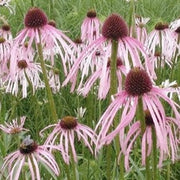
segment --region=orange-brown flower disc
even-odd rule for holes
[[[69,116],[65,116],[65,117],[61,119],[60,124],[61,128],[66,129],[72,129],[76,127],[77,125],[77,119],[75,117]]]

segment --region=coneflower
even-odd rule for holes
[[[26,129],[23,127],[25,122],[26,117],[24,116],[22,117],[20,117],[20,123],[18,122],[18,118],[11,120],[13,121],[9,123],[5,122],[4,121],[4,125],[2,124],[0,124],[0,129],[4,132],[8,134],[12,134],[19,133],[23,131],[28,131],[30,130]]]
[[[69,82],[72,77],[76,75],[81,63],[85,59],[89,57],[92,57],[93,54],[99,50],[103,49],[104,52],[103,55],[105,59],[109,57],[109,53],[111,52],[111,43],[113,40],[118,42],[118,57],[121,57],[124,61],[124,63],[128,71],[131,67],[131,63],[133,67],[137,66],[143,68],[142,63],[140,58],[140,54],[141,54],[145,61],[145,65],[147,70],[150,75],[151,73],[148,67],[148,63],[150,63],[146,60],[148,59],[147,55],[144,49],[142,44],[137,40],[133,38],[128,36],[128,28],[125,22],[122,17],[121,17],[117,14],[111,14],[105,21],[102,28],[102,37],[101,37],[97,39],[93,42],[86,48],[84,50],[80,56],[75,62],[70,71],[70,72],[67,77],[63,83],[63,85],[65,85]],[[130,63],[129,59],[129,55],[130,56],[132,61]]]
[[[49,56],[52,61],[52,64],[54,64],[53,59],[54,55],[57,54],[61,57],[62,62],[65,74],[67,74],[67,69],[66,64],[68,60],[69,59],[73,57],[72,48],[76,48],[74,43],[63,33],[59,30],[50,24],[48,24],[48,19],[45,13],[40,9],[36,7],[32,7],[34,8],[30,8],[25,16],[24,21],[25,28],[18,34],[14,41],[14,46],[13,46],[11,59],[10,66],[11,70],[14,66],[14,62],[13,59],[16,55],[16,51],[19,46],[24,44],[27,40],[28,41],[28,45],[27,49],[32,48],[34,42],[36,45],[41,42],[46,51],[50,50],[49,51]]]
[[[69,157],[68,159],[66,155],[72,153],[74,161],[77,162],[77,157],[75,147],[75,135],[77,135],[78,140],[82,140],[84,143],[90,150],[93,154],[93,150],[90,142],[92,142],[95,144],[96,139],[96,135],[92,129],[85,125],[79,123],[77,119],[77,118],[70,116],[65,116],[56,124],[50,125],[41,130],[40,134],[42,137],[42,134],[45,130],[51,128],[49,127],[54,127],[53,131],[49,134],[45,142],[46,145],[58,145],[61,149],[62,155],[66,163],[69,164]]]
[[[100,127],[101,129],[98,136],[97,145],[98,150],[103,144],[107,143],[109,144],[120,131],[127,126],[132,122],[136,114],[140,104],[141,104],[143,109],[148,109],[152,118],[154,126],[156,130],[158,140],[162,149],[166,152],[168,148],[167,145],[167,140],[164,135],[166,118],[165,111],[163,105],[160,100],[161,98],[168,103],[174,113],[176,119],[179,119],[180,117],[178,110],[180,106],[168,97],[166,93],[166,89],[163,89],[155,86],[152,82],[146,71],[145,71],[140,68],[133,68],[127,75],[125,82],[125,89],[115,95],[114,99],[102,116],[97,124],[96,129]],[[121,108],[122,111],[121,119],[118,126],[112,132],[108,134],[109,129],[113,122],[113,120],[116,114]],[[145,127],[145,122],[141,120],[141,129],[142,129],[141,133],[144,133]]]
[[[5,176],[5,171],[7,167],[8,171],[7,179],[12,180],[18,180],[20,176],[22,169],[26,163],[30,171],[31,177],[32,180],[36,180],[35,179],[39,180],[41,179],[40,170],[38,164],[41,163],[45,165],[49,169],[56,175],[59,175],[59,168],[55,160],[53,155],[46,149],[53,146],[51,146],[41,145],[41,146],[36,143],[35,141],[30,138],[30,136],[27,136],[23,141],[18,150],[10,154],[5,157],[4,162],[2,166],[1,171]]]
[[[101,24],[98,18],[97,19],[97,14],[95,10],[91,10],[87,12],[87,16],[86,17],[83,21],[82,25],[81,26],[81,38],[83,42],[87,45],[92,43],[95,40],[100,37],[100,30]]]
[[[98,98],[101,99],[105,99],[109,91],[110,87],[110,58],[106,59],[108,60],[104,60],[103,66],[97,66],[97,68],[93,74],[87,79],[82,88],[77,90],[78,92],[84,96],[86,96],[89,92],[91,88],[99,78],[99,85],[97,85],[98,93]],[[122,62],[121,58],[117,58],[117,68],[116,73],[118,81],[118,88],[117,92],[119,92],[122,88],[122,78],[123,74],[125,77],[127,73],[126,71],[126,67],[122,64]]]

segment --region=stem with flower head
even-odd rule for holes
[[[59,120],[58,119],[58,116],[57,115],[54,101],[53,97],[49,83],[46,69],[43,57],[43,53],[41,41],[41,35],[39,31],[39,37],[40,41],[37,45],[39,57],[39,59],[41,66],[43,74],[44,82],[45,80],[45,85],[46,89],[49,102],[50,111],[52,116],[52,120],[55,121]]]
[[[118,41],[114,40],[112,40],[111,58],[110,67],[110,86],[109,101],[111,101],[111,96],[117,93],[117,77],[116,73],[117,65],[117,57],[118,45]],[[107,163],[107,179],[111,179],[111,164],[112,158],[111,160],[112,151],[111,153],[112,149],[110,145],[109,147],[108,145],[106,153]],[[116,118],[115,116],[115,125],[117,125]],[[118,142],[118,139],[115,141]],[[117,143],[116,144],[117,146]]]

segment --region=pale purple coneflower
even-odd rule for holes
[[[41,179],[40,171],[38,163],[45,164],[43,165],[52,171],[55,175],[59,175],[59,168],[55,160],[53,155],[47,150],[47,148],[51,148],[52,146],[41,145],[41,146],[37,144],[31,138],[30,140],[30,136],[27,136],[23,141],[18,150],[10,154],[5,157],[4,162],[2,166],[1,171],[4,175],[5,173],[6,167],[8,171],[7,179],[12,180],[18,180],[19,178],[24,165],[28,166],[31,175],[31,179],[34,180],[36,179],[39,180]],[[59,149],[56,147],[52,147],[57,149]]]
[[[153,68],[154,66],[154,70],[158,70],[158,68],[164,68],[166,64],[171,68],[172,68],[173,61],[172,60],[172,56],[167,56],[167,55],[160,52],[161,51],[156,51],[155,54],[150,56],[150,58],[149,58],[152,65]]]
[[[164,135],[165,127],[165,121],[166,117],[165,112],[163,105],[160,100],[161,99],[168,103],[174,113],[176,119],[179,119],[180,117],[178,110],[180,106],[168,97],[166,93],[166,89],[163,89],[153,85],[151,80],[146,71],[139,68],[134,68],[127,74],[125,82],[125,90],[118,93],[114,96],[115,98],[106,110],[100,119],[96,127],[96,131],[100,126],[101,128],[98,137],[96,149],[100,149],[103,144],[107,143],[109,144],[120,131],[127,126],[132,122],[136,114],[139,99],[141,99],[143,104],[144,109],[148,109],[152,117],[155,128],[157,133],[157,137],[161,147],[167,153],[167,141]],[[118,110],[122,109],[121,119],[119,123],[112,132],[108,134],[108,132],[118,111]]]
[[[149,74],[151,74],[149,67],[149,64],[148,57],[141,42],[133,38],[128,36],[128,28],[124,20],[117,14],[113,14],[107,18],[104,23],[102,29],[102,36],[97,39],[84,49],[80,56],[75,62],[70,71],[70,72],[67,77],[63,83],[63,85],[65,85],[69,82],[72,77],[76,75],[82,61],[87,58],[92,56],[97,51],[102,48],[103,48],[104,52],[104,58],[110,57],[109,53],[111,52],[111,41],[113,40],[118,41],[118,56],[122,58],[127,69],[128,71],[131,67],[131,66],[135,67],[137,66],[143,68],[142,64],[141,59],[144,58],[145,66]],[[133,60],[131,61],[133,62],[129,62],[129,59]],[[140,55],[141,53],[142,57]]]
[[[103,62],[104,62],[105,54],[104,52],[109,48],[105,47],[99,47],[99,49],[95,52],[92,54],[91,54],[82,60],[79,66],[79,68],[81,76],[78,87],[77,88],[78,90],[82,87],[83,83],[88,77],[89,75],[93,74],[96,69],[100,66],[102,66]],[[77,48],[76,54],[77,60],[80,57],[82,52],[86,45],[80,39],[76,39],[75,44],[76,42]],[[73,92],[75,88],[78,75],[78,69],[77,71],[73,77],[71,77],[70,82],[72,83],[71,88],[71,92]],[[74,64],[76,61],[73,62],[73,63]]]
[[[79,119],[83,118],[86,111],[86,108],[80,107],[81,108],[77,108],[75,111],[76,114],[78,119]]]
[[[129,160],[130,154],[133,148],[133,144],[134,144],[138,137],[142,135],[141,145],[141,149],[142,165],[145,165],[146,157],[147,157],[152,153],[153,145],[153,133],[157,134],[156,135],[157,142],[156,143],[156,147],[158,151],[159,149],[159,161],[158,166],[162,168],[162,163],[164,159],[166,159],[168,155],[174,163],[177,158],[179,143],[180,143],[178,137],[180,129],[180,122],[176,119],[170,117],[166,117],[165,120],[165,130],[163,136],[167,138],[165,138],[167,142],[168,148],[167,152],[162,148],[160,140],[158,137],[159,134],[155,126],[151,115],[149,111],[147,109],[145,112],[145,122],[146,126],[145,130],[143,134],[141,134],[141,125],[140,121],[138,121],[129,126],[129,129],[125,136],[125,129],[122,129],[119,134],[121,149],[122,149],[119,155],[119,159],[122,154],[123,153],[125,157],[125,162],[124,160],[126,170],[129,170]]]
[[[147,38],[148,34],[146,27],[146,25],[150,19],[151,18],[146,18],[136,15],[135,19],[135,23],[136,27],[135,25],[136,35],[138,36],[136,36],[139,41],[143,44],[144,44]]]
[[[24,21],[25,27],[17,36],[14,40],[14,43],[12,51],[12,58],[17,55],[16,54],[16,50],[19,46],[23,44],[28,40],[28,49],[32,46],[34,42],[37,46],[37,44],[42,43],[42,46],[45,47],[46,52],[49,48],[49,53],[50,59],[54,59],[51,57],[54,56],[56,52],[57,53],[62,61],[64,72],[66,75],[67,73],[67,69],[66,65],[67,61],[71,58],[73,58],[72,48],[76,48],[75,44],[62,32],[50,24],[48,24],[48,22],[46,14],[40,9],[36,7],[32,7],[34,8],[30,8],[25,17]],[[14,66],[13,61],[11,61],[10,68]],[[56,49],[55,51],[53,50]],[[54,63],[53,61],[52,64]]]
[[[87,12],[87,16],[83,21],[82,25],[81,26],[81,38],[83,42],[87,45],[92,43],[95,40],[100,37],[100,30],[101,24],[98,18],[97,19],[97,15],[95,11],[93,10],[91,10]]]
[[[86,96],[89,92],[91,88],[99,78],[98,90],[98,98],[101,99],[105,99],[109,91],[110,87],[110,64],[111,62],[109,58],[107,60],[103,60],[105,61],[101,67],[97,68],[97,70],[91,75],[90,76],[84,84],[82,88],[78,90],[77,91],[84,96]],[[125,77],[127,73],[126,70],[126,69],[122,62],[121,58],[117,58],[117,68],[116,72],[118,81],[118,87],[117,91],[118,93],[121,89],[122,91],[122,78],[123,74]]]
[[[49,84],[51,88],[53,93],[55,93],[59,92],[61,85],[59,75],[59,70],[57,69],[52,69],[48,71]]]
[[[174,32],[173,30],[173,34],[176,44],[176,50],[174,52],[173,63],[177,63],[179,55],[180,55],[180,26],[178,27],[177,28]]]
[[[13,40],[12,35],[10,30],[10,26],[8,24],[4,24],[4,26],[3,24],[0,30],[0,56],[1,70],[1,74],[7,73],[7,69],[8,69],[7,65],[9,61],[10,57],[11,51]]]
[[[45,144],[54,145],[58,145],[61,149],[62,155],[66,163],[69,164],[69,158],[66,158],[68,157],[63,155],[70,154],[72,153],[73,159],[76,163],[77,161],[77,156],[75,148],[75,135],[77,135],[78,140],[82,140],[84,142],[85,146],[87,146],[91,152],[92,153],[93,153],[92,144],[91,146],[92,141],[94,144],[96,140],[96,136],[93,130],[87,126],[82,124],[78,123],[77,118],[71,116],[67,116],[63,118],[56,124],[50,125],[46,127],[42,130],[40,132],[41,137],[43,132],[51,127],[55,127],[51,133],[48,136],[45,142]],[[90,143],[89,141],[90,139]]]
[[[180,100],[180,87],[179,87],[177,82],[175,81],[170,82],[168,78],[167,80],[163,81],[161,84],[162,87],[166,89],[167,94],[170,98],[171,99],[175,98],[177,95],[179,102]]]
[[[11,0],[0,0],[0,8],[3,7],[7,7],[11,14],[12,12],[13,14],[13,9],[11,5],[9,4]]]
[[[178,28],[180,27],[180,17],[177,19],[176,19],[170,23],[169,28],[170,26],[170,30],[171,29],[174,31]]]
[[[155,54],[157,50],[160,51],[161,54],[167,58],[170,59],[173,57],[175,49],[176,49],[176,43],[171,29],[170,29],[168,24],[160,22],[156,24],[154,30],[151,31],[148,35],[147,39],[145,43],[146,48],[150,51],[150,54]]]
[[[9,123],[5,122],[4,121],[4,125],[2,124],[0,124],[0,129],[4,132],[8,134],[12,134],[19,133],[23,131],[29,131],[29,130],[23,127],[25,122],[26,117],[25,116],[21,116],[23,117],[20,117],[20,124],[18,121],[19,119],[18,118],[11,120],[13,121]]]
[[[13,69],[11,69],[4,82],[4,84],[6,88],[6,92],[12,93],[12,94],[17,96],[17,95],[21,88],[22,92],[22,96],[23,98],[27,97],[28,89],[29,86],[32,86],[33,94],[39,88],[45,87],[44,86],[44,84],[40,77],[40,73],[42,73],[42,71],[39,63],[33,62],[33,51],[28,50],[26,49],[25,51],[24,46],[16,50],[17,51],[16,57],[13,57],[14,63],[13,61],[14,66]],[[31,85],[29,83],[30,81]]]

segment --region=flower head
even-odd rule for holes
[[[46,126],[42,131],[41,129],[40,135],[42,135],[42,132],[47,129],[51,127],[55,126],[55,127],[51,133],[48,136],[46,140],[45,144],[50,145],[59,144],[57,145],[61,148],[62,154],[62,155],[66,163],[69,164],[69,158],[67,158],[66,154],[70,154],[71,150],[72,152],[74,161],[77,162],[77,157],[74,143],[75,137],[75,133],[77,136],[79,141],[80,140],[82,139],[85,144],[90,150],[93,154],[93,151],[90,143],[89,140],[89,138],[91,142],[95,143],[95,140],[96,136],[93,130],[87,126],[84,125],[79,123],[78,122],[76,118],[71,116],[66,116],[60,120],[57,124]],[[61,141],[57,142],[57,140],[58,139]]]
[[[164,136],[166,115],[165,110],[162,103],[161,103],[160,99],[162,99],[169,104],[173,111],[176,119],[179,119],[180,117],[178,110],[180,106],[168,97],[166,93],[166,89],[162,89],[157,87],[153,84],[145,71],[138,68],[134,68],[127,75],[125,82],[125,89],[116,94],[114,99],[105,112],[102,116],[99,122],[96,127],[96,129],[101,125],[101,129],[98,136],[97,145],[97,150],[105,143],[109,144],[120,131],[129,125],[133,120],[135,116],[138,105],[139,99],[142,98],[143,108],[148,109],[152,118],[154,126],[158,135],[157,136],[161,147],[166,153],[168,148],[167,145],[167,140]],[[122,109],[121,121],[120,121],[118,126],[111,133],[107,135],[109,129],[112,123],[115,116],[119,109]]]
[[[145,67],[149,75],[152,75],[152,71],[148,56],[144,49],[143,45],[140,42],[133,38],[128,36],[128,29],[126,24],[124,20],[120,16],[116,14],[111,14],[105,21],[102,28],[102,37],[100,37],[94,41],[88,46],[83,51],[76,61],[74,63],[67,77],[63,83],[63,85],[65,85],[73,78],[71,77],[77,76],[78,69],[79,69],[82,62],[85,61],[90,58],[92,59],[93,55],[98,51],[102,49],[104,60],[102,66],[104,66],[105,61],[106,63],[106,58],[110,57],[112,41],[117,41],[118,45],[118,55],[116,56],[121,57],[121,58],[124,62],[123,63],[127,69],[127,70],[131,69],[131,66],[135,67],[137,66],[143,68],[143,67],[140,56],[141,54],[144,59]],[[132,62],[129,62],[129,55],[131,58]]]
[[[170,117],[166,117],[165,120],[165,126],[163,134],[166,139],[166,143],[168,146],[168,148],[166,152],[162,147],[158,137],[159,133],[155,127],[153,119],[150,112],[146,108],[145,113],[145,118],[146,128],[142,136],[141,145],[141,147],[142,165],[145,165],[146,156],[147,157],[151,154],[153,145],[153,133],[155,133],[156,139],[157,140],[156,147],[160,154],[159,158],[159,162],[158,166],[161,167],[162,165],[162,161],[167,158],[168,155],[172,160],[174,162],[177,158],[179,142],[178,137],[178,132],[180,129],[180,123],[175,119]],[[126,135],[125,134],[125,129],[122,130],[119,134],[121,140],[120,145],[121,143],[122,152],[125,156],[125,167],[127,171],[129,168],[129,158],[131,150],[132,152],[134,142],[136,141],[137,137],[141,135],[141,128],[140,121],[138,121],[130,125],[130,129],[128,131]],[[120,152],[119,157],[122,156]]]
[[[34,56],[34,52],[33,49],[27,49],[24,45],[15,51],[17,53],[15,57],[13,57],[11,64],[10,73],[8,74],[7,75],[4,81],[4,85],[6,86],[6,92],[9,92],[13,94],[13,95],[17,95],[19,91],[23,90],[22,91],[22,96],[23,98],[27,97],[28,87],[31,86],[32,86],[33,90],[33,94],[38,88],[40,88],[44,87],[44,83],[42,81],[40,77],[40,73],[42,72],[40,65],[40,64],[33,61]]]
[[[168,24],[166,23],[160,22],[156,24],[153,31],[150,32],[146,40],[145,45],[149,51],[152,55],[155,55],[158,49],[160,51],[160,55],[163,57],[164,56],[163,60],[167,60],[164,62],[169,62],[172,58],[176,49],[176,42],[172,32],[170,29]]]
[[[26,15],[24,21],[25,27],[30,28],[39,28],[45,26],[43,25],[47,25],[48,21],[46,14],[40,9],[35,7],[30,9],[29,10]]]
[[[86,96],[89,92],[93,84],[99,79],[99,85],[97,86],[98,90],[98,98],[101,99],[105,99],[109,91],[110,87],[110,65],[111,61],[109,57],[107,60],[104,59],[106,62],[103,63],[103,66],[98,65],[94,73],[88,78],[84,84],[84,85],[80,90],[79,88],[77,89],[78,93],[83,94],[81,95]],[[125,75],[126,75],[126,68],[123,64],[121,58],[117,58],[117,73],[116,71],[118,82],[118,93],[122,88],[122,76]]]
[[[83,21],[82,25],[81,26],[81,38],[83,42],[87,45],[91,43],[93,41],[100,37],[100,27],[101,25],[96,13],[94,10],[91,10],[87,12],[87,16]]]
[[[13,121],[9,123],[5,122],[5,125],[0,124],[0,129],[6,133],[8,134],[12,134],[19,133],[23,131],[30,131],[27,129],[23,128],[25,121],[26,117],[24,116],[22,117],[20,117],[20,123],[18,123],[18,118],[11,120]]]
[[[28,166],[30,171],[32,180],[36,180],[35,179],[39,180],[41,179],[40,172],[38,164],[41,163],[48,167],[54,174],[59,175],[59,168],[54,158],[54,157],[47,149],[48,146],[44,145],[39,146],[36,142],[31,139],[30,140],[30,136],[27,136],[23,141],[18,150],[12,153],[5,157],[3,167],[2,165],[1,172],[3,172],[4,173],[6,168],[8,168],[8,174],[7,179],[12,180],[18,180],[20,176],[20,174],[25,163],[27,163]]]
[[[136,27],[135,25],[135,27],[137,39],[143,44],[144,44],[146,40],[148,35],[146,27],[146,25],[150,19],[151,18],[146,18],[136,15],[135,20]],[[132,35],[132,32],[131,33]]]
[[[128,29],[126,24],[124,20],[117,14],[113,14],[107,18],[103,25],[102,30],[102,34],[105,38],[113,40],[118,40],[120,38],[126,37],[128,34]]]
[[[3,24],[1,28],[0,29],[0,57],[1,71],[1,75],[4,75],[4,73],[7,73],[8,69],[7,64],[8,64],[11,52],[12,44],[13,44],[13,40],[10,28],[11,27],[7,24]]]
[[[54,64],[54,56],[58,54],[61,58],[65,74],[67,74],[67,70],[66,63],[67,65],[69,59],[73,57],[73,53],[72,48],[76,49],[75,45],[66,35],[56,28],[49,23],[46,14],[40,9],[36,7],[31,7],[25,16],[24,23],[25,27],[17,36],[14,41],[14,45],[12,51],[12,55],[10,65],[10,69],[12,65],[13,67],[12,61],[13,63],[13,57],[15,57],[17,53],[16,49],[23,45],[26,41],[28,41],[28,45],[27,49],[29,50],[29,49],[33,48],[33,43],[37,44],[41,43],[44,49],[44,58],[52,60],[51,61],[53,66]]]

